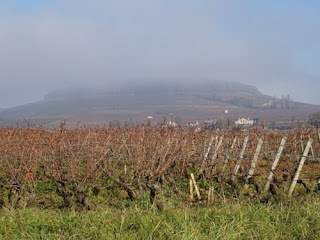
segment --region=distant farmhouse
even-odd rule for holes
[[[240,118],[234,122],[236,126],[250,126],[254,125],[254,120],[252,120],[248,118],[249,119],[244,118]]]
[[[175,122],[170,120],[170,122],[169,120],[166,124],[167,127],[175,128],[178,127],[178,124]]]
[[[200,125],[199,121],[194,122],[196,123],[190,123],[186,124],[187,127],[192,128],[196,128],[200,126]]]

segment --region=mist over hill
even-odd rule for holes
[[[279,99],[262,94],[255,86],[234,82],[213,81],[209,82],[191,82],[187,84],[174,84],[158,81],[158,83],[133,85],[127,85],[109,88],[105,87],[98,88],[96,87],[80,86],[53,91],[46,95],[43,100],[3,110],[0,114],[0,119],[3,125],[9,125],[18,122],[28,122],[33,124],[52,125],[56,124],[63,120],[73,123],[80,122],[88,124],[105,124],[113,120],[122,121],[130,120],[138,122],[145,121],[147,116],[153,116],[154,121],[161,121],[172,113],[186,122],[198,119],[213,119],[225,117],[232,118],[242,117],[259,118],[269,120],[287,120],[293,118],[306,119],[310,113],[320,110],[319,106],[294,102],[290,97]],[[228,115],[223,114],[228,109]]]
[[[177,94],[193,94],[197,92],[212,94],[244,94],[260,96],[263,94],[254,86],[235,82],[226,82],[222,81],[206,82],[200,81],[202,82],[197,83],[197,81],[190,83],[178,84],[176,83],[164,82],[160,80],[158,82],[148,83],[130,84],[122,85],[115,87],[107,87],[101,88],[89,86],[79,86],[62,89],[51,92],[44,97],[45,100],[58,100],[72,98],[88,98],[97,96],[110,95],[124,95],[129,94],[146,95],[153,94],[157,95],[162,94],[166,94],[170,95]]]

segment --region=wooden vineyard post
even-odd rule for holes
[[[228,152],[224,160],[223,164],[223,168],[222,170],[224,171],[228,161],[229,161],[230,155],[231,154],[233,150],[237,140],[237,136],[235,136],[233,140],[232,144],[229,151]]]
[[[214,153],[211,160],[211,164],[214,164],[217,158],[218,153],[219,149],[222,144],[222,143],[224,136],[221,136],[217,145],[216,145]]]
[[[280,146],[272,164],[271,169],[267,177],[266,183],[263,190],[264,193],[268,191],[270,186],[270,184],[273,178],[273,176],[279,161],[283,150],[286,142],[286,137],[284,136],[281,141]]]
[[[247,135],[244,140],[244,141],[241,152],[234,168],[232,175],[231,180],[234,181],[238,172],[240,168],[241,162],[242,162],[244,153],[248,142],[249,138]]]
[[[209,143],[208,148],[205,154],[203,161],[206,161],[211,149],[214,139],[213,135]]]
[[[311,145],[310,149],[312,158],[314,159],[315,157],[314,151],[312,145]]]
[[[216,134],[215,141],[215,149],[218,143],[219,138]]]
[[[217,143],[212,157],[210,167],[212,171],[214,164],[215,166],[216,159],[217,161],[218,152],[222,144],[224,136],[221,136],[219,140],[218,145]]]
[[[312,146],[312,144],[310,147],[311,155],[314,161],[315,157],[314,151]],[[308,138],[311,139],[310,135],[309,134]]]
[[[213,187],[209,187],[208,195],[208,199],[207,204],[209,205],[214,202],[214,188]]]
[[[310,149],[312,145],[313,139],[309,139],[308,143],[307,144],[302,157],[299,163],[298,167],[290,185],[288,193],[288,198],[290,198],[291,197],[296,184],[298,179],[303,166],[306,159],[309,153]]]
[[[304,151],[304,149],[303,138],[301,134],[300,139],[301,149],[301,153],[305,152]],[[300,154],[299,153],[299,155],[300,155]]]
[[[210,152],[213,142],[214,138],[214,137],[213,135],[209,143],[208,148],[204,156],[204,158],[201,165],[199,172],[199,176],[200,175],[203,173],[206,163],[206,161]]]
[[[194,198],[193,197],[193,186],[192,179],[190,179],[189,182],[190,198],[190,199],[192,202]]]
[[[192,173],[190,174],[192,182],[194,186],[198,199],[201,200],[201,198],[200,193],[198,188],[193,174]]]
[[[248,172],[247,179],[246,177],[247,181],[253,176],[257,161],[258,161],[258,159],[261,149],[263,142],[264,141],[260,138],[259,137],[258,143],[253,159],[251,163],[251,166]],[[247,182],[244,187],[244,190],[247,190],[249,188],[249,184]]]

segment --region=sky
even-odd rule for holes
[[[48,93],[52,91],[78,85],[85,86],[91,85],[106,88],[128,83],[133,84],[144,81],[193,82],[217,80],[239,82],[254,85],[265,94],[279,97],[289,95],[295,100],[320,105],[320,1],[316,0],[301,1],[293,0],[245,0],[241,1],[235,0],[173,0],[51,0],[0,0],[0,107],[5,108],[40,100]]]

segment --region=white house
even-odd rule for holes
[[[178,127],[178,124],[176,122],[169,120],[171,121],[167,122],[167,126],[170,127],[174,127],[172,128]]]
[[[239,119],[235,121],[235,125],[245,126],[245,125],[247,126],[252,125],[254,124],[254,120],[250,120],[249,118],[247,119],[243,118],[239,118]]]

